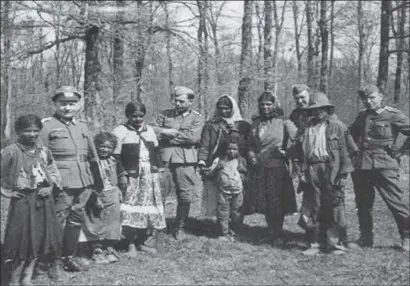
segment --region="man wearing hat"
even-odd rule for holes
[[[333,115],[334,107],[329,101],[326,95],[320,92],[314,92],[310,97],[309,106],[300,108],[312,119],[299,128],[296,137],[295,154],[301,163],[302,172],[309,187],[304,190],[299,225],[306,230],[306,236],[310,247],[302,253],[306,255],[317,255],[320,251],[320,246],[326,251],[336,254],[344,254],[344,244],[347,235],[344,202],[344,188],[349,172],[354,170],[347,152],[345,134],[347,127]]]
[[[363,247],[372,247],[374,242],[373,237],[373,219],[372,212],[376,188],[393,214],[402,240],[401,246],[404,251],[409,251],[409,212],[408,199],[399,183],[399,159],[402,154],[403,142],[399,140],[399,132],[408,137],[410,132],[409,119],[399,110],[382,104],[383,94],[376,85],[368,84],[359,89],[358,93],[366,109],[360,112],[350,128],[351,134],[359,150],[353,152],[353,159],[356,171],[352,173],[360,231],[360,236],[356,245]]]
[[[152,125],[157,135],[161,152],[161,159],[171,172],[175,185],[178,202],[175,221],[172,233],[176,239],[183,239],[183,226],[189,214],[191,199],[191,194],[195,185],[196,177],[195,169],[197,161],[197,149],[204,123],[204,118],[199,112],[192,110],[192,106],[194,98],[194,93],[191,89],[181,86],[177,86],[174,90],[174,108],[165,110],[158,115]],[[169,188],[164,195],[164,199],[168,194]]]
[[[87,155],[91,153],[87,137],[89,132],[86,124],[75,117],[81,109],[81,95],[76,88],[69,86],[63,86],[56,91],[52,97],[55,108],[54,116],[42,119],[43,129],[41,130],[40,137],[45,146],[48,146],[53,155],[62,178],[62,188],[56,196],[56,212],[62,228],[63,248],[62,252],[64,267],[66,271],[82,271],[84,267],[79,258],[74,258],[84,217],[84,208],[92,191],[93,180]]]

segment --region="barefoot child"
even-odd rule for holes
[[[3,149],[1,153],[1,196],[11,198],[5,234],[4,254],[7,260],[12,261],[11,285],[32,285],[31,280],[36,259],[41,256],[50,257],[53,263],[49,269],[49,276],[53,281],[62,281],[60,230],[56,215],[52,193],[54,186],[59,187],[61,178],[50,151],[45,147],[39,145],[37,140],[42,126],[41,119],[34,115],[24,115],[16,120],[15,129],[18,137],[18,141]]]
[[[233,240],[235,233],[239,230],[241,218],[241,213],[243,202],[243,183],[247,172],[245,159],[239,155],[239,147],[237,142],[232,140],[226,142],[224,148],[226,153],[219,159],[215,159],[219,162],[215,162],[216,166],[214,170],[210,172],[216,175],[216,179],[218,190],[217,213],[217,223],[221,235],[220,240],[226,241]]]
[[[118,254],[113,247],[120,239],[121,233],[120,210],[120,202],[122,199],[122,194],[118,186],[118,178],[121,174],[121,167],[116,159],[112,155],[117,143],[117,139],[115,135],[107,132],[103,132],[96,135],[94,139],[95,144],[100,161],[100,165],[102,169],[104,178],[104,189],[95,191],[88,202],[85,219],[84,234],[88,242],[90,242],[93,251],[92,258],[97,263],[112,263],[118,261]]]

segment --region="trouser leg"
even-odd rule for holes
[[[356,205],[357,209],[359,225],[361,236],[361,238],[368,240],[369,242],[373,240],[373,217],[372,213],[375,197],[375,193],[372,181],[371,181],[373,177],[371,171],[357,170],[351,173],[354,188]]]
[[[242,213],[244,212],[242,210],[243,206],[243,199],[244,197],[242,192],[237,194],[232,195],[232,198],[230,204],[230,209],[231,215],[230,213],[231,223],[231,227],[234,232],[240,232],[242,227],[243,221]]]
[[[399,174],[397,170],[380,170],[375,177],[375,186],[378,191],[392,213],[397,224],[399,233],[402,238],[409,238],[409,212],[408,199],[399,185]]]
[[[230,199],[231,201],[230,195],[228,195],[222,192],[218,192],[217,211],[217,223],[219,230],[220,234],[225,236],[229,234],[229,229],[230,209]]]

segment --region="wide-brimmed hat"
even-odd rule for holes
[[[332,104],[330,102],[327,96],[322,92],[317,91],[310,95],[309,106],[303,108],[301,109],[308,110],[325,107],[329,107],[333,108],[336,107]]]

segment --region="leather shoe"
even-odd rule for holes
[[[402,251],[409,252],[410,250],[410,239],[408,238],[403,238],[402,241],[401,247]]]
[[[174,228],[172,232],[173,235],[176,240],[184,240],[186,238],[186,234],[184,230],[180,228]]]
[[[84,270],[81,264],[73,257],[66,257],[64,260],[64,270],[70,272],[80,272]]]
[[[51,280],[55,282],[62,282],[64,279],[64,277],[62,269],[62,263],[59,259],[58,261],[54,261],[50,266],[48,270],[48,275],[50,279]]]

